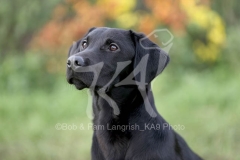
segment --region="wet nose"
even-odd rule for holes
[[[83,57],[79,56],[72,56],[68,58],[67,63],[68,68],[71,68],[71,66],[75,66],[76,67],[81,66],[85,66],[85,61]]]

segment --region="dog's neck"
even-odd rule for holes
[[[144,95],[143,93],[142,95],[137,86],[126,86],[114,87],[108,92],[104,94],[100,94],[96,91],[92,91],[93,95],[93,109],[95,117],[94,118],[94,122],[98,121],[99,122],[100,122],[102,117],[105,121],[111,121],[112,119],[116,119],[120,120],[124,119],[124,121],[133,116],[135,116],[131,114],[133,113],[139,116],[141,115],[139,114],[143,114],[148,116],[149,113],[147,112],[145,107],[144,100],[149,100],[149,102],[152,102],[151,106],[153,110],[157,113],[154,102],[153,97],[153,95],[150,84],[145,88]],[[148,118],[151,118],[150,114]],[[120,112],[115,112],[117,110]]]
[[[145,106],[144,100],[148,99],[151,104],[152,109],[158,114],[155,107],[154,103],[153,96],[150,85],[145,87],[145,94],[141,94],[137,86],[124,86],[113,88],[106,93],[117,105],[119,109],[119,115],[114,114],[114,108],[108,101],[103,98],[104,95],[99,95],[98,91],[93,92],[93,110],[95,115],[93,120],[94,126],[100,126],[104,129],[94,129],[94,136],[99,144],[104,156],[107,157],[111,155],[114,157],[124,157],[131,142],[131,137],[137,137],[143,134],[149,133],[147,129],[147,132],[142,132],[145,128],[146,123],[152,123],[150,124],[158,123],[162,123],[162,120],[160,120],[160,116],[152,117],[148,112]],[[130,126],[134,126],[130,130]],[[120,125],[120,128],[116,127]],[[125,128],[124,131],[121,129]]]

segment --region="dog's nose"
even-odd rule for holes
[[[74,65],[77,66],[84,66],[85,64],[85,63],[84,59],[80,56],[76,56],[72,59],[74,60]]]
[[[70,68],[72,65],[76,67],[79,66],[85,66],[85,59],[84,61],[83,57],[79,56],[72,56],[68,58],[67,63],[68,68]]]

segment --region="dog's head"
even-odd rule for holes
[[[167,54],[155,44],[149,40],[146,36],[132,31],[119,29],[109,28],[91,28],[84,37],[72,45],[69,51],[67,63],[67,80],[70,84],[74,84],[77,89],[90,88],[97,90],[103,88],[108,90],[114,86],[118,86],[120,82],[125,79],[124,84],[125,85],[133,85],[133,82],[144,82],[147,86],[157,75],[163,71],[169,60],[169,58]],[[127,83],[126,79],[130,79],[129,84]]]

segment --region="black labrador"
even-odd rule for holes
[[[199,160],[202,159],[191,150],[181,136],[176,133],[169,125],[158,113],[156,109],[150,83],[157,75],[163,71],[169,61],[168,55],[155,44],[142,34],[130,30],[126,30],[101,27],[103,28],[92,28],[83,38],[72,45],[69,52],[67,64],[67,80],[69,84],[74,84],[77,89],[89,88],[93,97],[94,130],[91,154],[93,160]]]

